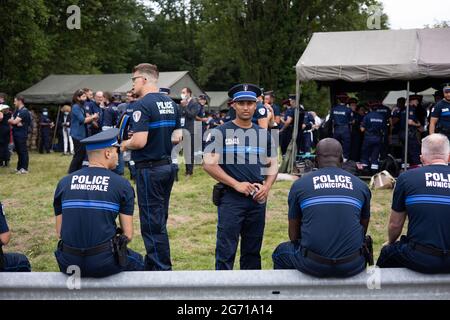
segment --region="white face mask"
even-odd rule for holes
[[[186,100],[187,96],[188,95],[182,94],[181,93],[181,98],[182,100]]]
[[[43,112],[44,117],[45,116],[48,116],[48,113],[47,112]]]
[[[70,113],[68,112],[64,112],[64,115],[68,115]]]

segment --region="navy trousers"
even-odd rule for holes
[[[299,241],[293,242],[286,242],[279,245],[275,250],[272,256],[274,265],[274,269],[296,269],[306,274],[321,278],[331,277],[342,278],[350,277],[360,273],[365,270],[366,261],[363,256],[350,262],[332,266],[324,264],[318,263],[304,256]]]
[[[15,137],[13,138],[15,147],[18,157],[17,170],[23,169],[28,170],[29,160],[29,158],[27,146],[27,138]]]
[[[50,131],[48,128],[43,128],[45,129],[41,129],[41,138],[39,148],[39,152],[42,153],[45,151],[45,152],[49,153],[51,148],[51,144]]]
[[[144,267],[143,256],[128,248],[128,262],[125,267],[121,267],[117,262],[111,247],[111,251],[106,251],[96,255],[85,257],[81,257],[63,252],[58,249],[55,252],[55,256],[61,272],[66,273],[69,266],[79,266],[81,273],[81,277],[91,277],[98,278],[110,276],[125,271],[143,271]]]
[[[174,167],[170,164],[162,166],[143,169],[137,169],[137,174],[136,179],[141,228],[141,232],[146,249],[145,266],[146,270],[163,271],[167,271],[172,269],[169,241],[167,230],[167,222],[170,196],[176,173]]]
[[[379,170],[379,162],[380,152],[382,140],[381,136],[378,136],[366,133],[363,144],[362,149],[361,161],[363,165],[368,166],[373,170]]]
[[[421,153],[421,147],[416,135],[414,134],[409,134],[408,137],[408,157],[407,162],[411,165],[420,165],[421,163],[420,157]],[[405,145],[405,140],[404,133],[401,133],[400,138],[403,145]],[[403,159],[404,155],[402,155]]]
[[[302,141],[301,148],[300,148],[302,153],[309,153],[311,152],[312,144],[312,132],[303,132],[302,135]]]
[[[237,192],[231,191],[226,191],[222,198],[218,210],[217,242],[216,243],[216,270],[232,270],[234,265],[235,257],[240,236],[241,240],[240,269],[255,270],[261,269],[261,259],[260,252],[262,244],[265,222],[265,218],[266,204],[259,204],[251,198]]]
[[[335,128],[334,126],[334,131],[333,138],[339,141],[341,144],[343,148],[343,155],[345,159],[349,159],[350,153],[351,139],[351,135],[349,126],[336,126]]]
[[[31,272],[31,267],[29,261],[25,255],[18,253],[5,253],[4,256],[4,268],[0,270],[0,272]]]
[[[413,249],[404,235],[401,239],[393,244],[383,247],[381,251],[380,256],[377,261],[377,266],[381,268],[407,268],[418,272],[430,274],[443,273],[450,273],[450,257],[438,257],[423,253]]]

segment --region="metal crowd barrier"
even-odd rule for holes
[[[233,271],[184,271],[162,272],[126,272],[103,279],[79,278],[75,275],[69,276],[59,273],[34,272],[30,273],[0,273],[0,299],[31,299],[44,300],[67,299],[115,299],[119,300],[128,299],[193,300],[278,300],[299,299],[303,300],[322,299],[330,300],[341,299],[348,300],[353,299],[357,300],[366,299],[374,300],[381,299],[393,300],[416,299],[450,299],[450,275],[424,275],[404,269],[373,269],[351,278],[343,279],[317,279],[293,270]]]

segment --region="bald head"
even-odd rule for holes
[[[444,163],[448,163],[449,159],[450,147],[448,138],[444,135],[440,134],[431,134],[422,140],[422,153],[421,157],[424,165],[429,165],[438,162]]]
[[[317,146],[316,151],[316,156],[319,168],[327,167],[331,166],[336,167],[340,167],[342,163],[342,159],[343,151],[341,144],[335,139],[331,138],[327,138],[320,141]]]

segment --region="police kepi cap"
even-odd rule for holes
[[[85,139],[81,140],[81,143],[85,145],[87,151],[91,151],[96,150],[119,146],[118,139],[119,129],[115,128],[111,128],[113,129],[106,130]]]
[[[233,102],[240,101],[249,101],[256,102],[258,97],[262,94],[261,90],[258,86],[251,84],[238,84],[233,87],[229,90],[228,95],[232,100]]]
[[[296,94],[290,94],[288,98],[290,99],[288,100],[296,100]]]
[[[446,93],[450,92],[450,83],[447,83],[443,84],[443,92]]]
[[[198,96],[198,98],[203,100],[207,100],[207,96],[203,94],[202,94]]]
[[[172,89],[168,88],[161,87],[160,89],[159,87],[159,92],[163,94],[170,95],[171,91],[171,90]]]

